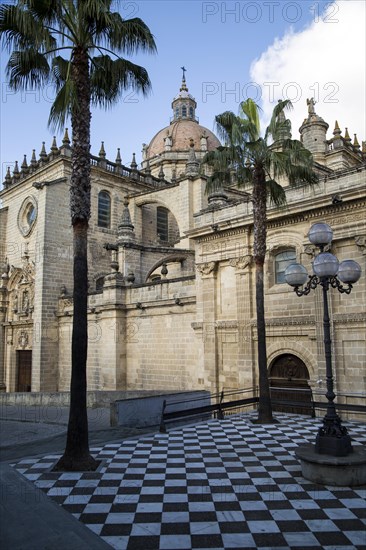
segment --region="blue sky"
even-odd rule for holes
[[[145,0],[141,1],[119,1],[116,6],[124,17],[140,17],[147,23],[155,37],[158,49],[157,56],[143,55],[131,58],[148,70],[154,88],[147,99],[127,91],[118,105],[109,111],[94,110],[92,120],[92,153],[97,154],[103,139],[108,158],[113,161],[120,146],[123,164],[129,165],[133,151],[140,162],[142,142],[149,143],[154,134],[169,123],[172,99],[179,89],[183,65],[187,68],[186,79],[190,91],[198,102],[197,113],[201,124],[212,130],[215,115],[226,110],[237,111],[239,101],[250,95],[263,106],[263,123],[267,121],[271,109],[279,97],[294,99],[293,126],[294,137],[298,137],[297,129],[307,113],[306,98],[314,96],[318,104],[315,109],[330,125],[330,133],[337,117],[342,130],[348,125],[351,134],[357,132],[359,141],[366,139],[365,120],[365,4],[361,1],[341,0],[337,2],[299,0],[295,2],[282,1],[179,1]],[[53,132],[46,127],[53,96],[52,87],[46,88],[38,92],[14,93],[7,88],[4,67],[9,55],[3,52],[1,59],[1,122],[1,175],[3,179],[7,165],[13,166],[16,159],[21,163],[25,153],[29,161],[33,147],[39,155],[42,141],[46,141],[46,151],[50,149]],[[58,144],[62,136],[57,135]]]

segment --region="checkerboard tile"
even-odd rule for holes
[[[293,453],[299,444],[314,441],[320,421],[297,415],[277,415],[278,424],[264,426],[251,423],[251,414],[244,414],[139,439],[92,449],[93,454],[104,462],[99,472],[90,473],[53,473],[48,471],[58,456],[21,460],[15,468],[113,547],[117,549],[240,549],[282,550],[287,549],[366,550],[366,488],[329,487],[315,484],[302,478],[300,465]],[[366,444],[366,424],[345,421],[355,445]]]

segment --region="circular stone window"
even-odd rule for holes
[[[28,196],[23,202],[18,215],[18,226],[20,231],[23,236],[28,236],[32,230],[35,224],[37,217],[37,200],[32,196]]]

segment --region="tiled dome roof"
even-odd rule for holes
[[[190,147],[190,142],[192,138],[194,142],[194,149],[198,151],[201,149],[200,145],[202,136],[207,136],[207,150],[209,151],[217,148],[221,144],[217,138],[211,131],[192,120],[179,119],[161,130],[154,136],[149,145],[147,153],[147,158],[151,158],[165,151],[165,139],[170,135],[172,142],[171,151],[188,151]]]
[[[189,92],[186,84],[185,75],[186,68],[182,67],[183,73],[182,81],[179,93],[174,98],[172,103],[173,115],[171,124],[158,132],[151,141],[146,151],[146,159],[151,159],[164,152],[188,152],[190,149],[190,145],[193,139],[193,147],[195,151],[208,151],[216,149],[221,144],[216,136],[208,129],[198,124],[198,119],[196,118],[195,111],[197,105],[195,99]]]

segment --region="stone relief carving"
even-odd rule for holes
[[[29,344],[29,337],[28,332],[25,331],[21,331],[18,337],[18,345],[23,349],[25,349]]]
[[[23,257],[23,268],[12,266],[11,275],[8,286],[9,292],[9,311],[11,314],[9,320],[14,320],[15,316],[24,318],[30,316],[34,309],[34,286],[35,270],[34,263],[29,261],[29,258],[27,252]]]
[[[277,358],[274,362],[271,371],[271,378],[280,378],[289,380],[296,379],[308,379],[309,375],[306,367],[302,360],[294,356],[287,354]]]
[[[217,263],[218,262],[211,261],[213,262],[208,262],[201,264],[197,264],[196,267],[197,271],[202,275],[200,276],[208,276],[215,270]]]
[[[356,236],[355,238],[355,242],[357,246],[361,249],[363,255],[366,255],[366,236]]]
[[[243,270],[250,266],[251,265],[253,260],[253,256],[248,254],[249,255],[242,256],[238,258],[231,259],[229,263],[229,265],[236,268],[236,269]]]
[[[67,308],[69,308],[73,307],[73,298],[71,297],[67,297],[69,298],[60,298],[59,301],[59,311],[62,313],[64,313]]]
[[[353,222],[360,221],[364,221],[364,218],[362,213],[351,213],[353,214],[341,216],[333,218],[327,222],[330,226],[339,225],[346,225]]]
[[[304,248],[304,253],[308,255],[312,258],[314,258],[316,254],[315,253],[318,249],[315,245],[309,244],[311,245],[305,245]],[[331,243],[330,243],[324,246],[324,252],[330,252],[331,250]]]

